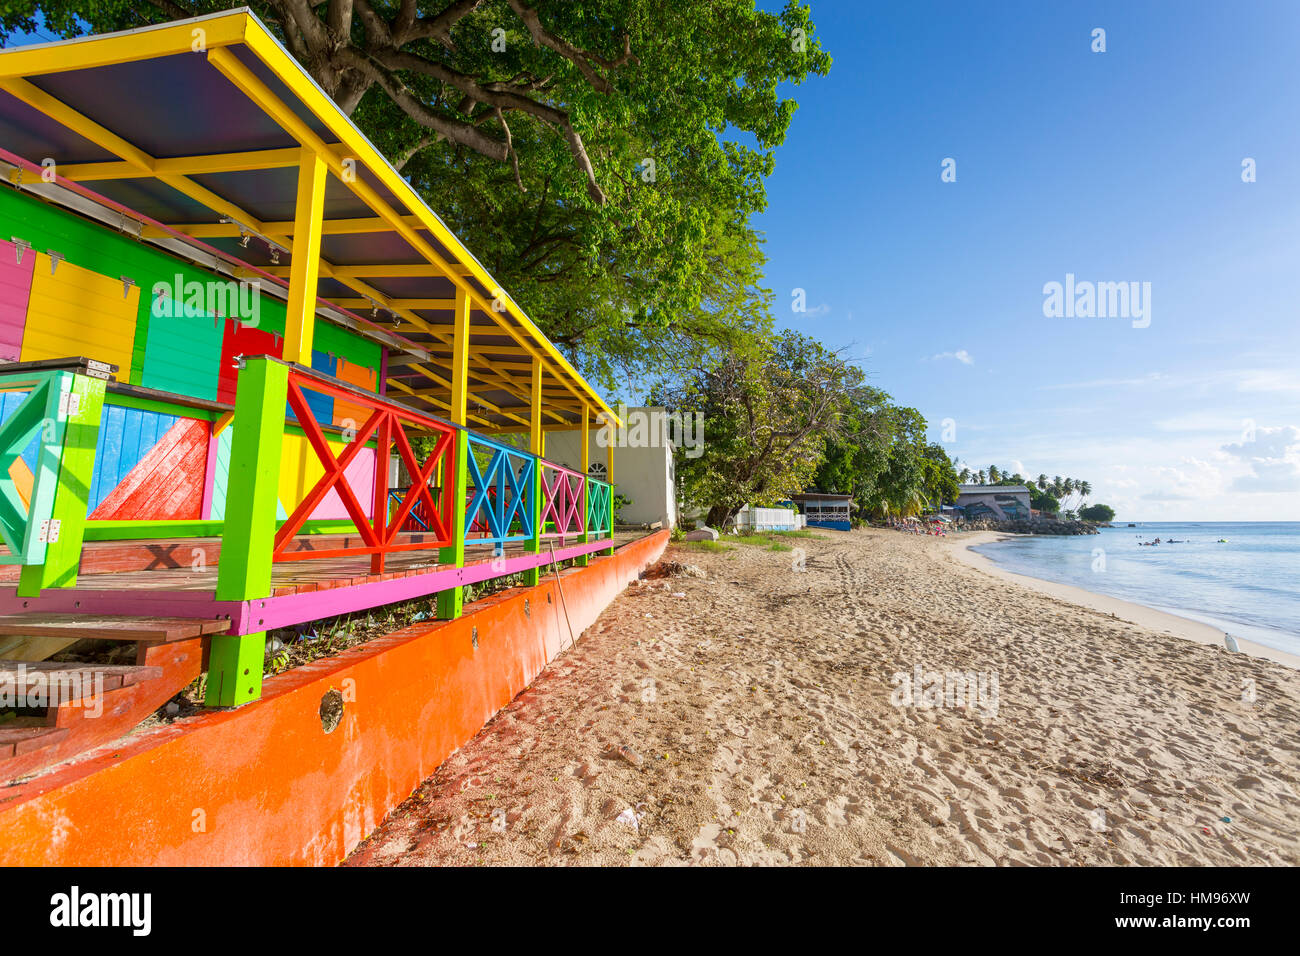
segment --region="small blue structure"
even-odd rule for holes
[[[845,531],[851,530],[851,517],[852,495],[831,494],[816,492],[806,492],[801,495],[792,496],[793,501],[805,517],[806,526]]]

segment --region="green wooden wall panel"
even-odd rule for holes
[[[367,367],[378,371],[380,364],[380,347],[376,344],[360,337],[346,330],[330,324],[318,322],[315,332],[313,349],[346,359],[350,363]]]

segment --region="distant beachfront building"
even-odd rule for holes
[[[1010,520],[1017,519],[1026,519],[1030,517],[1030,495],[1027,487],[1020,485],[960,485],[956,506],[962,510],[968,519]]]
[[[828,494],[810,491],[803,494],[792,496],[792,500],[804,515],[808,526],[829,528],[836,530],[848,531],[851,527],[851,515],[852,495]]]

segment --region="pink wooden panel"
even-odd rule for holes
[[[365,513],[370,516],[372,509],[375,452],[369,448],[360,452],[345,472],[345,476],[353,492]],[[331,489],[321,501],[310,517],[315,520],[330,519],[346,519],[350,517],[337,491]]]
[[[32,249],[23,249],[22,262],[18,262],[18,247],[10,241],[0,241],[0,361],[19,361],[36,255]]]

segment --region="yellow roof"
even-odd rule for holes
[[[317,154],[329,169],[322,230],[318,314],[384,343],[390,352],[389,395],[444,416],[452,404],[451,352],[453,309],[458,293],[470,302],[468,424],[488,430],[528,425],[532,362],[542,363],[543,426],[565,427],[585,412],[618,420],[609,407],[402,177],[250,11],[243,8],[163,25],[0,52],[0,144],[35,167],[51,156],[65,184],[89,184],[79,191],[141,214],[143,239],[175,242],[178,237],[254,267],[247,273],[288,277],[293,248],[295,183],[303,147]],[[57,200],[63,189],[33,189]]]

